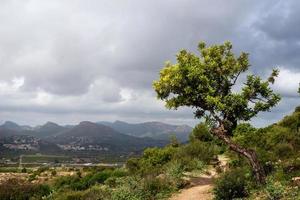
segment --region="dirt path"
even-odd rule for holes
[[[191,183],[189,187],[182,190],[177,194],[170,198],[170,200],[211,200],[213,199],[213,195],[212,191],[213,187],[213,179],[217,174],[214,168],[213,168],[209,170],[209,175],[204,174],[199,177],[193,177],[189,179]],[[223,156],[219,156],[220,163],[220,167],[225,168],[225,167],[227,163],[228,159]]]

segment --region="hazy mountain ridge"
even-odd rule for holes
[[[163,146],[168,143],[171,132],[174,133],[181,134],[177,130],[183,131],[181,136],[186,137],[187,135],[184,131],[188,132],[189,128],[188,126],[179,126],[166,124],[158,122],[149,122],[138,124],[129,124],[125,122],[117,121],[116,125],[121,124],[121,126],[112,127],[111,123],[95,123],[87,121],[84,121],[75,126],[71,125],[62,126],[52,122],[48,122],[43,125],[34,127],[26,126],[21,126],[13,122],[6,122],[0,126],[0,137],[3,145],[3,139],[13,137],[17,141],[17,139],[26,136],[34,138],[42,144],[42,147],[46,146],[50,147],[52,146],[54,150],[58,149],[68,151],[104,151],[123,152],[140,151],[147,147],[158,146]],[[16,144],[18,148],[23,148],[22,145],[24,146],[27,140],[24,140],[24,144]],[[47,148],[35,148],[35,147],[30,150],[51,149]],[[122,130],[122,124],[127,124],[126,125]],[[14,145],[7,144],[13,147]],[[135,134],[128,134],[131,132]]]
[[[132,124],[125,122],[121,121],[109,122],[102,121],[104,122],[99,122],[97,123],[102,124],[110,127],[122,133],[133,136],[138,137],[150,137],[154,139],[167,140],[169,140],[172,135],[175,135],[180,141],[184,142],[188,140],[189,135],[192,130],[192,127],[185,125],[172,125],[160,122],[146,122],[142,123]]]

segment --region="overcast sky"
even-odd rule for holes
[[[169,111],[164,108],[163,102],[157,100],[152,88],[152,81],[158,78],[159,71],[167,60],[174,61],[176,53],[184,48],[195,52],[198,42],[203,40],[210,44],[217,44],[228,40],[232,41],[236,53],[243,51],[250,52],[251,72],[267,77],[273,67],[279,67],[281,72],[274,89],[283,96],[281,103],[269,113],[258,116],[253,122],[256,126],[262,126],[276,121],[300,104],[300,99],[297,95],[297,88],[300,78],[300,1],[294,0],[284,1],[264,0],[158,0],[40,0],[0,0],[0,123],[9,120],[22,124],[34,125],[52,121],[62,124],[73,124],[83,120],[98,121],[124,120],[130,122],[151,121],[155,120],[173,123],[194,125],[197,121],[193,117],[192,111],[188,109]]]

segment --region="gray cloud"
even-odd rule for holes
[[[194,52],[200,39],[212,44],[232,40],[237,53],[243,50],[251,54],[252,71],[266,77],[273,66],[279,66],[289,78],[281,77],[274,88],[284,96],[283,102],[293,102],[288,105],[284,103],[279,106],[279,110],[273,110],[280,116],[291,110],[291,106],[297,105],[297,100],[289,101],[291,97],[296,98],[294,93],[295,87],[294,81],[300,81],[299,73],[300,33],[298,28],[300,4],[296,1],[246,1],[232,0],[226,1],[218,0],[210,1],[182,0],[152,1],[116,1],[106,0],[96,1],[64,0],[42,1],[34,0],[18,1],[0,1],[0,70],[0,120],[15,120],[26,123],[39,123],[53,119],[67,123],[82,120],[122,119],[131,121],[160,120],[177,123],[184,122],[191,124],[196,123],[190,110],[174,111],[167,111],[161,102],[156,100],[151,87],[152,81],[158,77],[159,71],[167,60],[174,61],[176,52],[184,47]],[[257,119],[266,122],[271,117],[266,114]],[[18,80],[24,83],[18,85]]]

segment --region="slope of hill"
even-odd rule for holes
[[[116,122],[114,127],[101,124],[84,121],[75,126],[61,126],[52,122],[48,122],[42,126],[38,126],[33,128],[29,126],[21,126],[13,122],[7,122],[0,126],[0,143],[4,144],[12,150],[28,151],[27,146],[31,148],[32,151],[57,152],[59,150],[77,155],[83,152],[89,153],[93,152],[112,153],[120,153],[141,152],[145,147],[164,146],[169,142],[169,138],[172,133],[176,134],[181,141],[186,140],[188,136],[190,127],[184,126],[176,126],[155,122],[149,122],[136,125],[118,121]],[[32,138],[31,140],[24,140],[25,136]],[[40,147],[36,147],[37,141],[41,144]],[[9,139],[13,137],[13,141]]]
[[[57,143],[64,146],[65,148],[70,147],[70,143],[74,147],[70,149],[94,150],[117,151],[140,151],[146,147],[153,146],[161,146],[167,144],[164,141],[154,140],[150,138],[139,138],[123,134],[107,126],[86,121],[85,121],[70,129],[66,130],[55,136],[51,138],[53,142]]]
[[[64,127],[52,122],[47,122],[47,123],[41,126],[35,128],[35,132],[37,132],[34,134],[36,137],[45,138],[49,137],[54,136],[68,129],[69,128]]]
[[[170,141],[169,140],[172,135],[175,135],[180,141],[184,142],[188,140],[189,135],[193,128],[186,125],[172,125],[159,122],[148,122],[136,124],[131,124],[126,122],[120,121],[116,121],[112,123],[110,122],[99,122],[99,124],[102,124],[110,127],[122,133],[133,136],[138,137],[150,137],[154,139],[166,140]]]
[[[7,121],[2,125],[0,127],[1,129],[5,129],[17,131],[21,131],[22,130],[21,126],[20,126],[17,124],[11,121]]]

